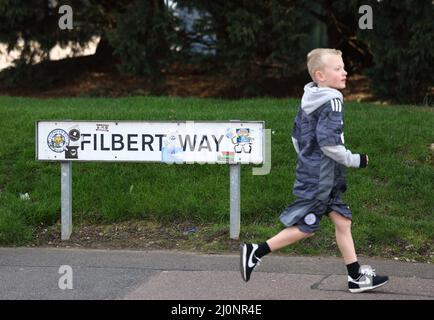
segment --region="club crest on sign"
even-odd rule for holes
[[[48,136],[47,138],[47,142],[50,149],[55,152],[60,153],[64,151],[69,144],[70,140],[68,133],[61,129],[56,129],[52,131],[51,131]]]

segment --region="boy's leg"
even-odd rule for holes
[[[245,281],[249,281],[252,271],[259,263],[262,257],[271,252],[289,245],[295,242],[310,236],[318,229],[322,214],[326,211],[327,207],[320,201],[313,199],[298,199],[286,208],[280,216],[280,220],[284,225],[289,226],[265,242],[259,244],[251,243],[242,243],[240,246],[240,269],[242,277]]]
[[[360,266],[357,260],[357,257],[351,232],[351,220],[332,210],[329,215],[329,216],[335,225],[336,239],[338,246],[343,257],[348,270],[348,281],[349,291],[355,293],[374,289],[380,287],[388,282],[388,276],[379,276],[375,274],[374,269],[368,265]]]
[[[260,259],[265,255],[272,251],[274,251],[284,247],[297,241],[313,235],[313,233],[307,233],[300,231],[298,227],[294,226],[285,229],[280,232],[276,235],[265,242],[260,244],[248,243],[244,243],[240,245],[240,269],[243,280],[247,282],[250,278],[250,276],[253,270],[261,260]]]
[[[337,244],[342,255],[345,263],[347,265],[357,262],[357,257],[352,236],[351,229],[351,220],[345,217],[334,211],[329,213],[330,220],[331,219],[335,225],[335,233]]]
[[[296,226],[286,228],[273,237],[266,241],[271,251],[275,251],[296,242],[305,238],[309,237],[313,235],[313,233],[307,233],[300,231],[300,229]]]

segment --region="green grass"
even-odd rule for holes
[[[241,240],[264,240],[281,229],[278,217],[283,208],[294,200],[292,193],[296,158],[290,137],[298,100],[260,99],[230,101],[213,99],[136,97],[115,99],[78,98],[58,99],[39,99],[0,97],[0,244],[24,244],[30,241],[37,225],[53,225],[60,220],[60,167],[58,163],[39,162],[35,160],[35,121],[54,119],[93,120],[265,120],[267,128],[272,129],[272,166],[270,175],[252,176],[252,166],[243,165],[241,172]],[[357,103],[346,103],[345,124],[345,137],[348,148],[354,152],[368,153],[370,161],[368,169],[347,169],[349,189],[344,197],[354,213],[353,234],[359,252],[375,255],[394,255],[433,260],[434,242],[434,162],[430,144],[434,142],[434,109],[412,106],[385,106]],[[73,163],[73,223],[107,223],[135,219],[155,219],[168,224],[174,221],[190,221],[198,223],[212,223],[218,226],[229,226],[229,167],[224,165],[177,165],[137,163]],[[313,254],[336,251],[333,227],[328,219],[323,219],[321,229],[315,236],[288,248],[285,252],[301,254]],[[30,201],[20,200],[20,193],[29,193]]]

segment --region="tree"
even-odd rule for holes
[[[419,0],[416,6],[414,1],[396,1],[386,0],[379,2],[370,0],[366,2],[373,7],[374,17],[374,26],[372,30],[359,31],[358,35],[368,46],[374,58],[374,66],[366,71],[372,82],[372,89],[379,97],[405,103],[419,103],[432,104],[432,90],[434,86],[434,74],[432,70],[432,63],[434,59],[434,51],[432,47],[434,40],[434,6],[431,0]]]
[[[176,2],[181,6],[193,8],[200,11],[202,15],[195,25],[195,34],[208,35],[215,38],[216,62],[223,67],[224,72],[232,77],[237,84],[249,94],[253,92],[260,92],[257,85],[258,79],[264,79],[268,77],[282,77],[294,75],[304,69],[305,56],[307,52],[307,34],[309,23],[304,17],[302,12],[297,8],[297,1],[287,0],[252,1],[222,1],[180,0]]]
[[[151,92],[154,94],[160,94],[165,92],[164,70],[173,61],[173,57],[176,53],[176,46],[178,42],[178,38],[175,30],[177,26],[177,19],[173,16],[163,0],[158,0],[144,1],[136,0],[128,4],[121,12],[117,12],[116,17],[116,27],[111,30],[109,34],[109,38],[111,45],[115,48],[113,53],[121,59],[121,69],[127,73],[140,76],[149,76],[151,81]]]
[[[367,45],[357,36],[359,29],[358,23],[359,15],[358,10],[364,1],[358,0],[341,1],[331,0],[302,0],[300,5],[306,13],[310,15],[326,26],[327,38],[327,47],[334,48],[342,51],[346,69],[351,73],[355,73],[360,72],[364,69],[373,66],[373,56]]]
[[[173,44],[175,23],[163,0],[107,0],[103,1],[91,0],[68,0],[62,1],[62,5],[69,5],[73,10],[73,30],[61,30],[58,25],[58,21],[61,16],[58,11],[60,3],[53,0],[36,0],[31,2],[22,0],[0,0],[0,42],[6,43],[9,52],[15,49],[21,49],[21,55],[15,62],[18,75],[22,78],[28,65],[33,64],[39,60],[47,60],[51,49],[58,44],[62,46],[70,46],[76,53],[95,36],[101,38],[95,56],[97,63],[111,63],[116,61],[116,56],[121,62],[121,69],[125,72],[136,75],[149,77],[153,88],[161,87],[162,79],[162,69],[167,65]]]
[[[168,0],[63,0],[62,4],[71,5],[74,15],[74,26],[72,30],[60,30],[58,24],[60,3],[55,0],[0,0],[0,42],[7,43],[9,51],[18,48],[22,49],[20,58],[16,62],[17,70],[26,70],[26,66],[35,62],[38,58],[47,59],[49,51],[57,44],[72,46],[77,51],[95,35],[101,38],[95,57],[99,64],[119,64],[123,72],[149,79],[152,93],[157,94],[165,93],[165,74],[174,63],[181,64],[191,63],[205,57],[217,71],[231,77],[236,91],[245,95],[261,94],[261,87],[269,78],[278,79],[293,77],[304,80],[300,75],[307,75],[305,58],[308,51],[321,45],[342,50],[346,67],[351,73],[364,72],[370,77],[373,90],[379,97],[406,102],[429,102],[433,86],[432,64],[434,52],[431,47],[434,35],[433,3],[429,0],[412,1],[372,0],[182,0],[173,0],[170,7]],[[360,30],[358,26],[360,5],[369,5],[373,8],[374,30]],[[174,7],[191,9],[199,12],[199,17],[195,20],[192,28],[188,27]],[[210,49],[211,54],[205,55],[192,49],[196,42]],[[18,72],[19,78],[29,78]]]
[[[73,8],[74,18],[74,28],[71,30],[61,30],[58,25],[58,21],[60,17],[57,6],[54,1],[40,0],[33,1],[17,0],[0,0],[0,7],[0,42],[7,44],[7,49],[9,52],[15,49],[21,49],[21,54],[19,58],[20,63],[29,64],[34,63],[37,58],[44,60],[48,58],[49,51],[57,44],[64,46],[72,46],[73,50],[79,51],[81,46],[90,41],[93,36],[102,36],[106,24],[106,20],[100,10],[100,6],[94,6],[92,1],[77,0],[63,1],[63,4],[68,4]]]

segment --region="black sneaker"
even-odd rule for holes
[[[240,269],[241,275],[244,281],[249,281],[251,273],[256,266],[259,265],[261,260],[254,255],[256,254],[254,254],[258,248],[258,244],[244,244],[244,243],[240,245]]]
[[[360,267],[359,274],[360,274],[358,278],[354,279],[350,276],[348,276],[348,283],[349,291],[353,293],[358,293],[377,288],[387,283],[389,278],[386,276],[377,276],[375,273],[375,269],[368,265],[363,265]]]

